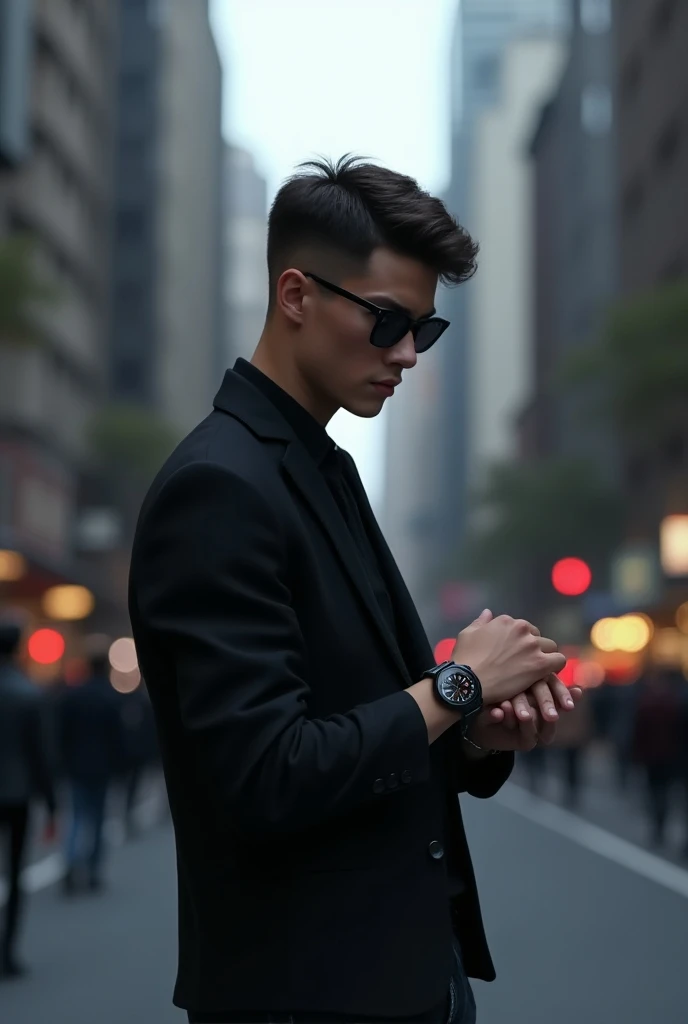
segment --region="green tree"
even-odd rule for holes
[[[566,384],[594,394],[594,412],[613,421],[623,437],[642,447],[649,447],[679,430],[684,434],[688,428],[688,281],[680,281],[616,305],[610,310],[605,329],[597,343],[581,350],[564,364],[563,377]]]
[[[40,341],[40,336],[35,327],[32,315],[38,306],[54,301],[58,295],[55,290],[46,285],[36,270],[32,240],[27,235],[12,235],[0,241],[0,342],[16,344],[34,344]]]
[[[494,466],[484,488],[477,496],[475,523],[461,556],[462,572],[475,579],[490,581],[510,591],[517,588],[525,573],[532,574],[534,565],[549,569],[560,557],[579,556],[594,566],[601,563],[618,541],[622,523],[622,504],[614,488],[600,477],[594,466],[587,460],[561,458],[525,463],[502,463]]]

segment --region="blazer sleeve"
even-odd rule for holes
[[[310,673],[326,670],[309,663],[297,617],[292,605],[286,566],[287,544],[279,521],[267,498],[242,478],[212,463],[197,463],[182,468],[170,477],[141,518],[133,553],[130,592],[132,622],[172,666],[182,725],[195,752],[195,760],[224,812],[243,833],[275,833],[297,831],[350,812],[371,801],[399,798],[380,791],[380,779],[403,772],[406,785],[424,783],[431,773],[426,723],[415,701],[404,690],[322,720],[308,717]]]
[[[513,752],[501,752],[479,760],[472,760],[465,756],[459,730],[454,727],[447,735],[447,741],[451,746],[449,755],[453,770],[454,785],[458,793],[464,792],[476,798],[485,799],[492,797],[498,792],[509,778],[513,770],[515,760]]]

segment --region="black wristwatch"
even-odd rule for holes
[[[427,671],[424,675],[432,678],[434,682],[434,693],[438,700],[446,706],[461,713],[461,733],[465,734],[471,718],[481,710],[483,705],[482,687],[480,681],[471,668],[465,665],[459,665],[451,661],[446,661]]]

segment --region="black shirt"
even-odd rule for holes
[[[355,495],[354,485],[344,456],[322,425],[300,404],[273,381],[246,360],[238,359],[233,369],[267,397],[291,427],[299,441],[303,444],[318,467],[334,498],[358,548],[366,574],[388,628],[396,636],[397,628],[392,601],[380,570],[373,546],[364,525]]]

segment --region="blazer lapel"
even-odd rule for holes
[[[380,528],[369,502],[354,461],[348,453],[344,453],[363,521],[376,554],[383,577],[388,586],[399,624],[400,640],[411,673],[419,675],[434,665],[434,654],[418,612],[389,547]]]
[[[410,685],[413,681],[395,638],[387,627],[377,600],[368,580],[357,546],[325,481],[301,444],[295,441],[288,445],[282,461],[283,468],[317,518],[330,540],[343,569],[353,585],[374,625],[400,672],[406,685]]]

